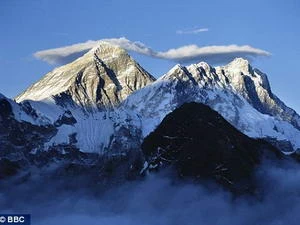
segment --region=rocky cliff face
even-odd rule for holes
[[[44,151],[43,144],[51,139],[57,132],[56,127],[43,118],[39,117],[31,107],[23,108],[14,102],[8,99],[3,96],[0,96],[0,158],[6,158],[13,161],[18,161],[23,163],[27,163],[27,157],[31,152],[38,151]]]
[[[185,67],[178,65],[171,70],[167,74],[163,79],[172,79],[176,78],[185,81],[189,80],[199,85],[204,88],[215,88],[228,90],[236,93],[240,95],[259,112],[279,118],[292,124],[296,128],[300,131],[300,116],[293,110],[285,105],[277,96],[273,94],[266,74],[257,69],[252,67],[247,60],[241,58],[237,58],[227,65],[221,66],[215,68],[204,62],[202,62]]]
[[[225,66],[221,67],[217,67],[215,70],[219,77],[223,75],[228,79],[228,83],[232,86],[235,91],[241,95],[256,109],[262,113],[277,117],[281,119],[289,122],[299,130],[300,130],[300,116],[293,110],[285,105],[277,96],[272,93],[270,85],[266,74],[257,69],[253,68],[252,67],[247,60],[241,58],[237,58],[229,64]]]
[[[20,95],[15,98],[18,103],[25,100],[42,101],[53,101],[61,105],[70,105],[74,104],[87,109],[92,108],[109,108],[117,105],[133,92],[153,82],[155,79],[130,57],[127,52],[119,47],[104,42],[100,42],[98,47],[91,50],[83,56],[71,63],[56,69],[49,73],[39,81],[33,85]]]

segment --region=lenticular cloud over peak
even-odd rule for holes
[[[132,51],[137,53],[155,58],[170,60],[179,63],[188,63],[200,61],[206,61],[211,64],[216,64],[227,63],[237,57],[242,57],[251,60],[260,56],[270,56],[271,54],[264,50],[253,47],[249,45],[223,45],[203,46],[199,46],[194,44],[181,46],[177,48],[172,48],[165,51],[157,51],[152,49],[143,43],[138,41],[131,41],[124,37],[119,38],[115,38],[96,40],[92,40],[67,46],[39,51],[34,53],[35,57],[51,64],[63,64],[68,63],[81,56],[91,49],[96,46],[102,41],[117,45],[129,51]]]

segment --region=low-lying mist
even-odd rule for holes
[[[0,196],[0,213],[28,213],[32,215],[32,225],[80,225],[85,224],[98,225],[193,225],[197,224],[210,225],[248,225],[261,224],[266,225],[299,224],[300,218],[300,165],[294,162],[283,161],[278,163],[265,162],[262,167],[257,169],[257,176],[259,194],[251,195],[235,196],[214,184],[193,184],[189,182],[179,182],[169,179],[166,174],[151,174],[142,181],[133,181],[105,191],[101,191],[94,187],[77,188],[86,182],[81,178],[68,178],[48,181],[42,178],[38,177],[24,183],[7,184],[2,182]],[[74,188],[72,181],[79,186]]]

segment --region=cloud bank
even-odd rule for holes
[[[91,40],[85,42],[63,47],[39,51],[33,54],[35,57],[51,64],[64,64],[70,62],[86,53],[91,49],[99,45],[99,42],[104,41],[121,47],[129,51],[132,51],[137,53],[155,58],[158,58],[173,61],[177,63],[190,63],[202,61],[205,61],[211,64],[218,64],[227,63],[237,57],[242,57],[251,61],[255,58],[261,56],[270,56],[270,52],[247,45],[239,46],[240,45],[206,46],[202,47],[195,45],[187,45],[165,51],[155,51],[141,42],[131,41],[123,37],[119,38],[115,38],[98,40],[97,41]]]
[[[77,176],[69,180],[52,180],[47,182],[39,176],[36,181],[29,181],[15,185],[8,185],[4,190],[0,182],[0,213],[32,213],[32,224],[41,225],[65,225],[69,224],[76,225],[86,224],[101,225],[177,225],[193,225],[197,224],[214,225],[218,224],[225,225],[251,225],[255,224],[272,225],[279,225],[283,224],[298,225],[300,218],[299,212],[300,208],[300,168],[299,163],[283,162],[279,164],[265,163],[263,167],[258,169],[257,178],[262,191],[260,196],[244,196],[234,197],[229,193],[214,186],[196,185],[189,183],[175,183],[164,176],[150,176],[145,181],[127,183],[104,191],[99,191],[75,189],[70,189],[72,182],[78,184]]]

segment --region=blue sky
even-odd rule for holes
[[[166,51],[170,49],[192,44],[200,46],[223,45],[248,45],[271,53],[271,57],[257,57],[253,62],[254,66],[267,73],[274,93],[276,94],[290,106],[300,112],[300,68],[299,64],[300,52],[299,38],[300,34],[300,1],[293,0],[277,1],[264,1],[260,0],[244,1],[239,0],[218,1],[214,0],[204,1],[195,0],[177,1],[129,1],[114,0],[108,1],[86,0],[82,1],[76,0],[0,0],[0,77],[0,92],[12,98],[56,66],[35,58],[33,54],[38,51],[66,46],[91,40],[125,37],[129,40],[141,42],[157,51]],[[169,70],[176,62],[169,60],[159,59],[132,53],[139,63],[147,70],[157,77]],[[201,32],[193,32],[200,29],[209,29]]]

